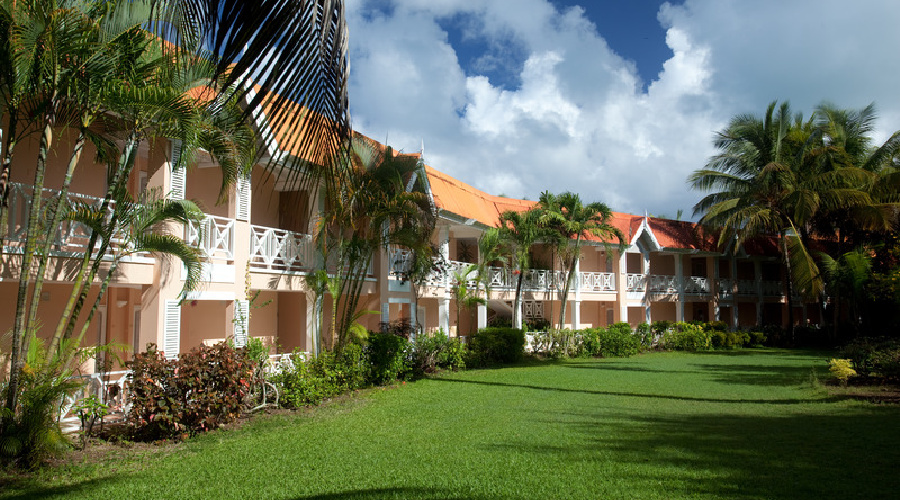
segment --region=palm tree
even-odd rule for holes
[[[478,295],[478,281],[477,277],[478,269],[478,264],[471,264],[461,269],[452,272],[452,278],[451,293],[453,297],[456,308],[457,328],[457,336],[461,336],[460,327],[461,312],[463,309],[470,310],[474,307],[485,304],[486,300]],[[475,289],[469,289],[470,275],[476,274],[474,281],[476,286]]]
[[[357,309],[361,292],[372,258],[377,251],[387,249],[389,245],[398,245],[415,250],[428,246],[436,218],[424,189],[424,177],[419,159],[411,155],[395,154],[392,148],[381,146],[359,136],[352,141],[350,158],[329,177],[325,179],[324,190],[326,209],[318,224],[316,239],[328,265],[334,255],[337,259],[332,273],[340,273],[339,302],[340,311],[335,311],[336,349],[340,349],[346,341],[350,326],[357,316]]]
[[[825,127],[824,111],[818,111],[819,122],[802,120],[800,115],[792,116],[789,104],[771,102],[763,119],[750,115],[739,115],[732,119],[728,127],[717,134],[714,144],[721,152],[710,159],[705,167],[694,172],[688,179],[692,188],[711,192],[694,206],[694,215],[702,214],[701,223],[722,229],[719,242],[723,244],[733,240],[736,245],[756,236],[778,236],[785,271],[785,294],[788,305],[788,321],[793,330],[793,304],[794,289],[810,300],[819,297],[825,287],[818,267],[808,250],[808,245],[823,217],[845,210],[864,212],[874,204],[866,188],[873,177],[852,162],[869,151],[866,140],[859,133],[870,129],[870,111],[864,110],[843,129]]]
[[[513,326],[521,329],[523,325],[522,310],[522,288],[525,274],[530,268],[530,248],[542,237],[542,228],[540,224],[541,210],[536,207],[524,212],[519,212],[511,210],[504,211],[500,216],[501,225],[500,229],[502,237],[507,243],[517,271],[513,316]]]
[[[558,236],[558,247],[563,266],[567,273],[560,296],[561,308],[558,329],[562,330],[565,324],[568,294],[576,274],[576,265],[581,253],[581,247],[584,238],[591,236],[598,237],[606,244],[614,237],[619,241],[620,246],[624,244],[625,238],[619,229],[609,224],[612,212],[603,202],[595,202],[585,205],[578,194],[571,192],[565,192],[559,195],[543,191],[538,204],[542,212],[540,219],[542,225]]]

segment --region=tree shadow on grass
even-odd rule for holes
[[[700,415],[669,416],[665,418],[628,415],[582,415],[573,422],[556,424],[574,426],[583,438],[560,446],[543,446],[520,442],[499,444],[499,448],[526,449],[533,453],[552,455],[574,463],[600,462],[617,471],[613,480],[632,485],[635,491],[645,491],[645,496],[707,498],[819,499],[824,498],[896,498],[900,483],[896,468],[900,460],[900,434],[896,430],[900,409],[895,408],[836,409],[835,414],[787,414],[782,416]]]
[[[584,389],[575,389],[555,387],[545,387],[533,385],[458,379],[454,378],[445,377],[434,379],[435,381],[482,385],[487,386],[518,388],[526,389],[605,396],[643,398],[714,403],[756,404],[789,405],[816,402],[829,402],[844,399],[839,397],[819,398],[745,399],[734,399],[710,398],[664,394],[647,394],[619,391],[608,391]]]
[[[408,498],[442,500],[440,499],[455,500],[499,500],[503,497],[474,496],[470,493],[460,493],[445,489],[408,487],[397,487],[395,488],[378,488],[355,490],[318,495],[296,497],[295,500],[357,500],[407,499]]]
[[[716,382],[733,385],[776,386],[793,386],[808,383],[813,376],[815,367],[811,366],[783,366],[767,364],[704,364],[693,364],[704,373],[711,374]]]
[[[58,496],[62,497],[70,495],[89,495],[91,490],[110,480],[108,479],[95,479],[83,481],[75,484],[47,487],[49,486],[42,486],[33,479],[28,477],[23,478],[0,481],[0,498],[7,499],[23,499],[46,498]]]
[[[671,370],[660,370],[619,363],[618,364],[591,362],[570,362],[565,364],[559,365],[565,368],[586,369],[609,371],[645,372],[648,373],[671,373],[675,371]],[[680,369],[678,373],[684,373]]]

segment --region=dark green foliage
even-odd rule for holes
[[[369,335],[366,351],[371,368],[369,381],[376,385],[388,384],[404,376],[410,370],[406,358],[408,340],[404,337],[391,333],[373,333]]]
[[[487,366],[500,363],[512,363],[520,361],[524,355],[525,336],[523,330],[512,328],[485,328],[472,335],[469,344],[470,364],[474,366]]]
[[[177,438],[215,429],[222,424],[232,421],[241,414],[254,368],[244,349],[236,349],[223,342],[212,346],[201,346],[179,356],[178,360],[168,360],[151,344],[145,353],[136,354],[134,360],[125,364],[133,371],[129,377],[132,390],[133,406],[129,416],[136,437],[143,439]]]
[[[732,349],[749,345],[751,341],[751,336],[749,332],[739,331],[730,332],[723,330],[714,329],[708,332],[710,333],[712,347],[719,349]]]
[[[355,344],[347,344],[339,355],[329,352],[324,352],[315,358],[305,361],[294,358],[293,368],[283,370],[270,380],[279,388],[281,405],[290,408],[296,408],[319,404],[324,400],[365,386],[368,373],[368,369],[362,348]]]
[[[633,332],[629,324],[620,322],[605,328],[586,329],[581,332],[579,337],[580,341],[579,350],[587,355],[609,357],[628,357],[641,351],[641,337]]]
[[[611,325],[605,329],[600,329],[598,333],[600,348],[599,354],[605,357],[628,357],[639,352],[641,345],[640,338],[633,333],[629,324],[621,322]]]
[[[884,337],[864,337],[855,340],[845,346],[841,350],[841,357],[852,360],[853,367],[859,375],[864,377],[879,375],[889,378],[900,378],[900,339]]]
[[[4,429],[0,429],[0,463],[14,463],[27,468],[35,468],[52,455],[68,447],[69,443],[62,434],[57,421],[57,417],[60,403],[65,396],[73,393],[81,385],[81,381],[69,379],[65,376],[58,375],[52,364],[50,369],[40,368],[36,370],[27,366],[22,372],[19,388],[19,411],[14,417],[7,408],[0,408]],[[2,396],[6,396],[7,387],[3,387]]]
[[[668,350],[701,351],[709,350],[712,345],[711,334],[701,326],[689,323],[679,322],[664,333],[660,343],[661,347]]]
[[[531,332],[544,332],[549,330],[550,326],[549,320],[542,318],[532,318],[525,320],[523,325],[525,330]]]
[[[458,338],[450,339],[442,330],[431,335],[425,334],[416,335],[415,340],[408,344],[408,352],[407,357],[413,376],[419,377],[426,373],[432,373],[437,369],[450,369],[455,371],[459,369],[465,368],[465,347]]]

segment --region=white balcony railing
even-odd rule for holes
[[[17,183],[10,183],[8,199],[8,225],[6,229],[4,239],[6,244],[13,246],[24,243],[26,238],[27,222],[34,198],[34,186]],[[52,254],[69,256],[84,252],[90,239],[91,229],[87,226],[79,222],[68,220],[62,220],[59,226],[52,229],[51,235],[53,243],[51,249]],[[68,209],[77,205],[87,206],[95,210],[99,210],[103,199],[83,194],[68,193],[66,197],[67,205],[64,209]],[[61,195],[60,191],[52,189],[42,189],[43,206],[51,199],[59,199]],[[121,249],[125,239],[117,236],[112,239],[108,252],[113,253]],[[98,240],[94,249],[101,247],[102,240]],[[111,202],[110,210],[116,206]]]
[[[302,272],[309,271],[314,266],[314,256],[312,240],[311,236],[280,229],[251,225],[251,245],[250,268],[254,270],[283,273],[288,272]]]
[[[626,292],[644,292],[646,288],[647,276],[643,274],[626,274]]]
[[[391,276],[404,275],[409,272],[412,264],[413,254],[409,249],[393,245],[389,247],[388,252],[389,272]]]
[[[719,279],[718,284],[718,293],[719,297],[724,298],[729,298],[733,296],[734,292],[735,281],[731,279]]]
[[[747,296],[753,296],[758,294],[757,283],[755,280],[737,280],[737,291],[738,295]]]
[[[649,275],[650,282],[649,287],[649,292],[662,293],[673,293],[677,292],[677,277],[673,275]]]
[[[234,256],[234,220],[215,216],[207,215],[198,225],[192,222],[185,225],[185,241],[190,245],[198,247],[205,251],[209,258],[214,259],[232,260]]]
[[[762,281],[761,284],[763,295],[769,297],[779,297],[784,296],[784,284],[779,281]]]
[[[609,291],[615,291],[615,277],[613,273],[601,272],[579,272],[579,286],[582,291],[602,292]]]
[[[711,293],[711,280],[705,277],[699,276],[691,276],[685,278],[684,284],[685,288],[684,292],[687,294],[702,295]]]

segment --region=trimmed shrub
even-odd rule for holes
[[[409,341],[405,338],[392,333],[376,333],[372,332],[369,336],[366,350],[371,367],[369,380],[372,384],[379,385],[389,384],[403,377],[411,370],[407,360],[407,355]]]
[[[633,333],[628,323],[621,322],[611,325],[605,329],[597,329],[597,334],[599,346],[598,354],[604,357],[627,357],[639,353],[641,346],[641,338]]]
[[[305,361],[294,359],[292,368],[283,370],[272,377],[271,381],[280,389],[280,405],[290,408],[297,408],[309,405],[316,405],[329,398],[365,386],[369,371],[362,348],[355,344],[348,344],[339,354],[324,352],[315,358]]]
[[[900,378],[900,339],[881,337],[864,337],[855,340],[845,346],[841,350],[841,356],[851,360],[854,368],[859,375],[866,377],[877,374],[890,378]]]
[[[477,366],[486,366],[498,363],[512,363],[520,361],[523,357],[525,341],[524,330],[512,328],[485,328],[480,330],[470,338],[469,345],[470,364]]]
[[[129,415],[136,437],[146,439],[177,438],[215,429],[224,423],[230,422],[240,415],[244,407],[244,399],[248,392],[254,367],[244,349],[236,349],[223,342],[212,346],[201,346],[179,356],[178,360],[168,360],[151,344],[145,353],[136,354],[133,360],[125,364],[133,371],[129,376],[132,392],[133,407]]]
[[[464,357],[466,348],[458,338],[451,339],[441,330],[433,334],[418,334],[414,340],[407,345],[408,352],[407,357],[414,376],[420,376],[426,373],[431,373],[440,368],[457,370],[465,367]]]
[[[700,326],[688,323],[678,322],[673,328],[665,333],[661,341],[661,345],[666,349],[672,350],[695,351],[709,350],[712,344],[711,335]]]

